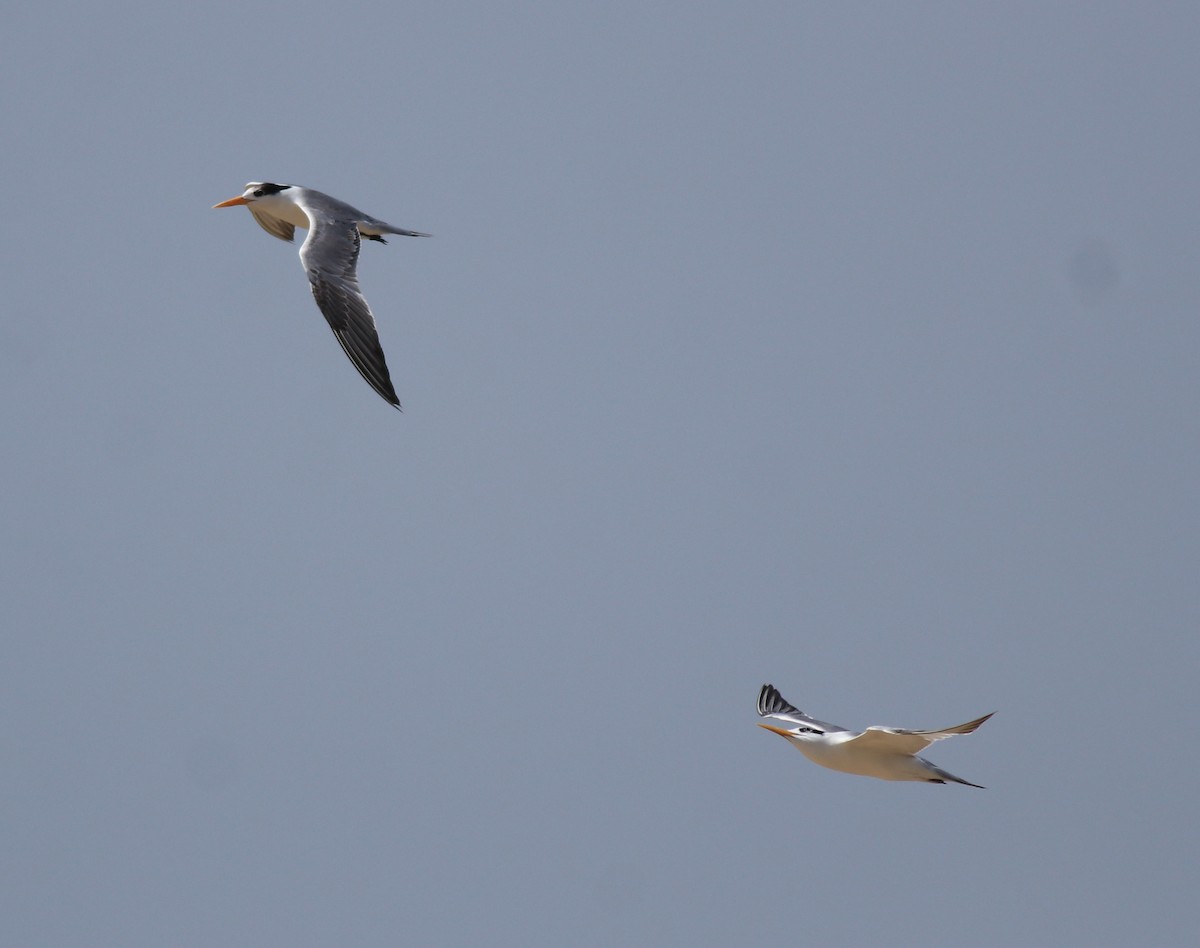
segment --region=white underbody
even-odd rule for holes
[[[824,741],[794,740],[790,742],[814,763],[837,771],[895,781],[926,781],[939,778],[938,770],[922,758],[906,754],[883,753],[846,746],[836,739],[841,735],[828,735]],[[856,736],[848,732],[842,740],[848,740]]]

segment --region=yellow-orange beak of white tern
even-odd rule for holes
[[[785,737],[790,737],[791,733],[787,730],[767,724],[758,723],[758,726]]]
[[[213,208],[220,208],[248,204],[247,200],[243,196],[238,196],[214,205]]]

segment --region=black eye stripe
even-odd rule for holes
[[[287,189],[291,186],[271,183],[263,183],[259,188],[254,191],[254,196],[259,197],[266,195],[278,194],[283,190]]]

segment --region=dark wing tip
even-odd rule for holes
[[[392,383],[381,348],[377,345],[364,351],[362,347],[355,344],[355,340],[342,330],[334,329],[334,334],[343,350],[358,372],[377,394],[398,410],[402,410],[401,405]]]
[[[780,693],[773,685],[768,683],[763,685],[758,700],[758,715],[763,716],[780,713],[787,713],[803,715],[801,711],[786,701]]]
[[[965,734],[973,733],[976,730],[984,723],[990,719],[997,712],[992,712],[960,726],[960,733]]]
[[[373,319],[364,301],[355,291],[345,286],[317,278],[310,283],[315,301],[328,322],[339,344],[358,372],[377,394],[394,407],[400,410],[400,402],[395,392]]]

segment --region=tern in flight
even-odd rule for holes
[[[241,195],[216,204],[215,208],[245,205],[262,228],[277,238],[292,242],[296,226],[310,230],[299,251],[316,303],[333,330],[335,337],[357,370],[380,396],[399,410],[400,403],[392,384],[373,316],[359,286],[356,270],[362,236],[385,244],[383,233],[426,238],[429,234],[397,228],[324,193],[301,186],[250,181]]]
[[[786,728],[763,723],[759,726],[781,735],[813,762],[834,770],[895,781],[915,781],[944,784],[948,781],[974,787],[980,786],[953,775],[917,755],[933,742],[956,735],[971,733],[991,717],[994,712],[958,726],[937,730],[913,730],[873,726],[863,731],[854,731],[810,717],[786,701],[773,685],[763,684],[758,701],[758,715],[788,724]]]

